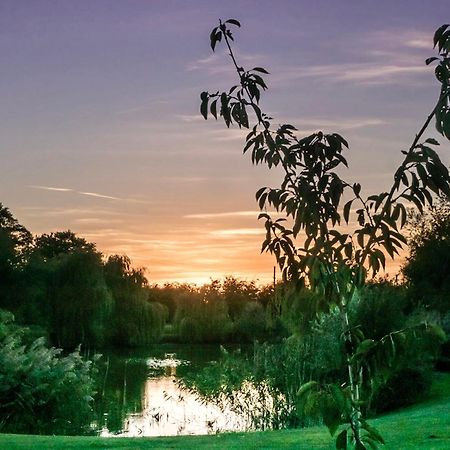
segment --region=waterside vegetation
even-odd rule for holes
[[[316,426],[299,430],[285,430],[243,433],[230,433],[207,436],[195,436],[148,438],[117,438],[46,436],[39,436],[0,434],[0,447],[14,450],[49,449],[153,449],[256,449],[305,449],[330,450],[336,447],[330,442],[329,433],[325,427]],[[398,412],[387,414],[373,420],[374,425],[386,436],[386,449],[416,450],[447,449],[450,445],[450,420],[447,413],[450,406],[450,375],[436,375],[430,397],[426,402],[410,407]]]

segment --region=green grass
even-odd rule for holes
[[[322,427],[314,427],[309,429],[247,433],[232,433],[209,436],[197,436],[158,438],[117,438],[48,436],[0,435],[0,449],[8,450],[43,449],[144,449],[181,449],[185,450],[204,449],[237,449],[241,450],[250,449],[335,449],[333,441],[326,429]],[[382,433],[386,441],[386,449],[406,450],[411,449],[429,450],[436,449],[450,449],[450,374],[436,374],[430,398],[425,402],[369,421]]]

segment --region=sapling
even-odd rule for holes
[[[234,27],[241,27],[237,20],[229,19],[215,27],[210,34],[210,42],[213,52],[219,43],[225,44],[239,81],[227,91],[201,92],[200,112],[206,120],[209,113],[216,119],[221,116],[228,128],[233,124],[249,129],[243,151],[251,155],[252,162],[282,171],[284,178],[279,188],[263,187],[256,192],[256,199],[262,212],[258,217],[264,221],[266,236],[261,248],[274,254],[285,281],[298,290],[307,287],[324,298],[328,309],[338,308],[342,324],[342,350],[345,356],[347,377],[346,383],[325,385],[312,381],[302,386],[298,393],[299,402],[321,406],[323,419],[332,434],[338,432],[335,445],[339,449],[376,447],[384,442],[382,436],[364,420],[362,412],[363,400],[361,391],[366,377],[372,377],[376,367],[385,364],[395,357],[396,341],[404,338],[410,330],[398,330],[377,341],[366,338],[359,327],[350,326],[349,307],[356,293],[365,283],[368,276],[375,276],[386,267],[386,254],[393,259],[406,243],[404,228],[407,222],[407,210],[412,206],[422,212],[425,207],[431,206],[436,196],[450,197],[450,174],[435,150],[439,144],[434,138],[422,139],[434,118],[439,133],[450,140],[450,25],[444,25],[435,32],[434,41],[439,56],[426,59],[426,64],[436,64],[435,75],[441,86],[437,102],[407,150],[402,151],[404,159],[395,172],[390,190],[364,197],[360,184],[345,181],[336,170],[348,164],[344,153],[348,147],[347,141],[337,133],[317,132],[305,137],[298,137],[294,126],[289,123],[274,127],[273,120],[260,107],[261,92],[268,89],[264,78],[269,72],[260,66],[246,71],[238,61],[232,47]],[[268,210],[275,210],[279,218],[273,219]],[[431,328],[426,323],[421,328]]]

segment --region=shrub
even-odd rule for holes
[[[419,368],[404,368],[395,372],[388,378],[386,382],[380,385],[375,391],[372,401],[372,411],[379,413],[389,411],[413,404],[424,398],[429,392],[431,385],[431,372],[427,370]]]
[[[78,350],[66,356],[61,356],[61,350],[45,347],[44,338],[39,338],[30,344],[24,344],[25,329],[14,324],[14,317],[10,312],[0,311],[0,431],[11,433],[44,434],[62,434],[71,435],[89,433],[93,410],[91,406],[93,400],[94,386],[93,374],[95,370],[91,361],[84,361]]]

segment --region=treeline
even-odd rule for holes
[[[259,286],[254,282],[249,282],[230,277],[226,277],[223,281],[214,280],[200,287],[187,284],[167,284],[161,287],[152,285],[149,289],[150,299],[161,303],[168,308],[168,323],[166,330],[165,339],[186,343],[192,342],[197,343],[251,342],[255,339],[267,338],[273,330],[270,325],[270,320],[268,313],[274,294],[273,286]]]
[[[181,342],[209,343],[213,342],[248,341],[266,336],[271,330],[267,307],[273,296],[273,286],[259,287],[253,282],[240,281],[232,277],[225,278],[222,282],[214,281],[200,287],[188,284],[150,285],[142,269],[133,268],[127,256],[115,255],[104,258],[95,245],[70,231],[63,231],[34,236],[17,221],[9,209],[0,204],[0,308],[13,313],[18,323],[29,326],[35,331],[36,336],[46,335],[51,345],[66,348],[74,348],[80,344],[86,348],[96,349],[106,346],[139,346],[157,342],[163,339]]]
[[[201,286],[174,283],[161,286],[149,284],[143,269],[133,268],[128,257],[119,254],[104,258],[95,245],[69,231],[58,232],[34,236],[16,220],[9,210],[0,204],[0,308],[13,312],[18,323],[34,327],[37,335],[46,335],[52,345],[71,349],[80,344],[88,348],[99,348],[103,346],[137,346],[157,342],[162,339],[188,343],[237,342],[270,341],[293,335],[295,330],[306,330],[326,303],[320,296],[313,295],[306,290],[302,293],[295,288],[292,295],[290,286],[262,286],[230,277]],[[426,216],[418,217],[411,222],[414,230],[410,240],[411,255],[403,267],[404,283],[395,289],[402,290],[405,299],[402,314],[407,316],[419,310],[439,318],[438,323],[448,332],[449,296],[450,213],[448,204],[444,202]],[[398,302],[390,289],[383,289],[379,296],[384,303],[379,312],[383,321]],[[378,317],[371,313],[366,320],[374,322]]]

